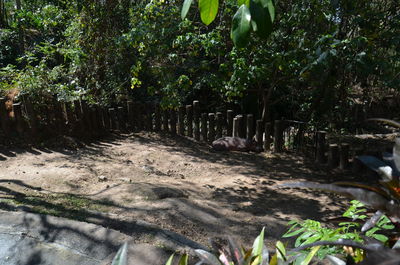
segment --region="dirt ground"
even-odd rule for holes
[[[334,195],[315,191],[296,189],[283,189],[276,186],[284,182],[307,180],[311,181],[328,182],[349,178],[346,174],[331,172],[324,168],[318,168],[298,155],[287,153],[279,155],[230,152],[232,153],[221,153],[210,151],[208,146],[184,138],[152,133],[136,133],[127,135],[115,135],[96,142],[81,144],[70,138],[60,138],[43,147],[35,148],[0,150],[0,208],[5,209],[31,211],[50,214],[101,224],[129,234],[136,224],[144,221],[181,234],[206,245],[208,238],[215,236],[232,235],[240,239],[246,245],[250,244],[265,225],[267,237],[272,242],[280,237],[287,229],[287,221],[296,219],[300,220],[311,219],[322,221],[342,213],[348,202]],[[139,242],[152,242],[152,238],[144,236],[136,239]],[[70,146],[64,150],[56,146]]]

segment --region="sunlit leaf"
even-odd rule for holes
[[[194,0],[184,0],[184,1],[181,12],[181,18],[184,19],[186,17],[189,10],[193,1]]]
[[[188,263],[188,257],[189,259],[188,253],[187,255],[186,253],[182,255],[179,261],[178,265],[187,265]]]
[[[220,264],[220,263],[217,257],[216,258],[213,254],[201,249],[196,249],[195,252],[199,258],[203,261],[208,263],[209,264]]]
[[[238,0],[238,6],[240,6],[244,4],[248,7],[250,6],[250,0]]]
[[[302,261],[300,265],[308,265],[311,261],[312,259],[316,254],[320,248],[322,246],[314,246],[308,254],[306,258]]]
[[[113,260],[111,265],[127,265],[127,253],[128,245],[126,241],[120,248],[117,253]]]
[[[234,16],[233,19],[232,25],[231,36],[236,47],[244,47],[248,43],[250,30],[250,25],[251,17],[250,12],[247,6],[243,4],[238,10]]]
[[[199,5],[200,15],[201,19],[204,24],[208,25],[212,22],[213,22],[218,12],[219,0],[199,0]]]
[[[174,254],[172,254],[169,258],[165,265],[172,265],[173,257],[174,259]]]

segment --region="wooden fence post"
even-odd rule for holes
[[[121,107],[117,107],[117,110],[116,108],[118,118],[119,128],[120,130],[125,132],[126,130],[126,121],[125,117],[124,108],[120,106]]]
[[[37,137],[38,127],[38,122],[36,114],[31,102],[29,98],[25,96],[22,97],[24,107],[25,107],[26,112],[30,129],[30,133],[31,137],[35,138]]]
[[[215,114],[213,113],[209,113],[208,116],[209,123],[208,134],[208,140],[211,144],[215,139]]]
[[[348,168],[349,164],[349,155],[350,145],[346,143],[342,143],[340,146],[339,150],[340,154],[340,169],[342,169],[343,170]]]
[[[108,108],[102,107],[101,109],[104,121],[104,126],[106,131],[110,131],[111,129],[111,124],[110,115],[107,109]]]
[[[127,114],[128,118],[127,119],[128,123],[128,127],[130,131],[133,131],[134,129],[135,124],[134,119],[134,105],[133,101],[127,101]]]
[[[157,103],[155,106],[155,128],[154,128],[157,132],[161,131],[161,118],[160,107]]]
[[[0,98],[0,118],[1,126],[3,131],[6,136],[11,136],[11,126],[10,121],[6,107],[5,102],[6,104],[6,99],[7,98],[4,97]]]
[[[205,142],[207,142],[207,133],[208,135],[207,129],[208,125],[207,127],[207,115],[208,117],[207,113],[202,113],[201,116],[201,128],[202,140]]]
[[[176,111],[173,109],[171,109],[170,112],[170,131],[172,135],[176,135],[177,131],[176,115]]]
[[[272,128],[272,124],[269,122],[265,124],[264,132],[265,132],[264,146],[264,150],[270,150],[271,146],[272,140],[271,138],[273,129]]]
[[[187,136],[192,138],[193,136],[193,109],[192,105],[186,105],[186,110],[187,128]]]
[[[194,124],[194,136],[195,140],[199,141],[200,139],[200,110],[199,101],[193,101],[193,110],[194,116],[193,114]]]
[[[237,117],[236,116],[233,120],[233,131],[232,133],[233,137],[239,137],[239,121]]]
[[[184,136],[185,134],[184,115],[185,117],[185,108],[184,106],[180,106],[178,110],[178,131],[179,135]]]
[[[117,114],[115,110],[115,108],[109,108],[109,113],[111,124],[111,130],[119,130],[119,126]]]
[[[216,138],[218,139],[222,137],[223,120],[223,114],[221,112],[217,112],[216,115]]]
[[[234,114],[233,110],[227,110],[227,136],[234,136],[233,132],[234,130],[234,126],[233,122],[234,118]]]
[[[274,129],[274,152],[279,153],[283,151],[283,125],[281,120],[275,120]]]
[[[263,129],[264,129],[262,125],[263,125],[263,121],[261,120],[257,120],[256,123],[256,140],[258,147],[262,148],[263,146]]]
[[[91,134],[93,131],[93,126],[91,122],[90,113],[89,108],[86,102],[87,101],[82,100],[81,101],[82,117],[85,124],[86,132],[86,133]]]
[[[243,120],[243,114],[242,116],[241,114],[236,116],[238,125],[237,124],[238,128],[238,137],[243,138],[247,137],[246,136],[245,133],[246,135],[244,128],[245,128]]]
[[[325,163],[325,152],[326,136],[326,132],[324,131],[317,131],[316,134],[316,162],[321,164],[324,163]]]
[[[168,120],[169,116],[168,118],[168,112],[167,110],[163,110],[162,120],[163,126],[163,131],[167,132],[169,131]]]
[[[339,146],[336,144],[331,144],[329,145],[328,156],[328,165],[330,169],[336,168],[339,164]]]
[[[20,137],[24,137],[25,128],[24,121],[22,113],[22,107],[20,102],[18,103],[14,103],[13,106],[13,110],[16,123],[16,128],[18,133]]]
[[[254,118],[253,114],[248,114],[247,117],[246,121],[247,123],[247,132],[246,130],[247,137],[245,137],[249,140],[253,140],[252,139],[254,136]]]

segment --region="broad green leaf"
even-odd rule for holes
[[[279,260],[281,260],[285,261],[286,259],[286,250],[284,244],[280,241],[279,240],[276,244],[276,249],[277,259]]]
[[[250,11],[244,3],[238,10],[234,16],[233,19],[231,34],[231,37],[236,47],[244,47],[247,43],[249,39],[251,18]]]
[[[213,22],[218,12],[219,0],[199,0],[199,7],[201,19],[204,24],[208,25],[212,22]]]
[[[240,6],[244,4],[248,7],[250,6],[250,0],[238,0],[238,5]]]
[[[187,265],[188,263],[188,254],[183,254],[180,259],[178,265]]]
[[[127,263],[127,250],[128,244],[125,242],[120,248],[117,253],[113,260],[111,265],[126,265]]]
[[[269,36],[272,31],[272,20],[268,7],[270,0],[250,0],[250,10],[252,21],[253,30],[257,33],[258,36],[265,39]]]
[[[261,232],[254,241],[252,250],[252,254],[253,256],[257,256],[261,254],[263,249],[264,241],[265,228],[264,226]]]
[[[274,22],[275,18],[275,8],[273,0],[268,0],[267,2],[267,6],[269,13],[269,14],[271,18],[271,22]]]
[[[189,10],[193,1],[194,0],[184,0],[184,1],[181,12],[181,18],[184,19],[186,17]]]
[[[174,257],[174,254],[172,254],[165,265],[171,265]]]

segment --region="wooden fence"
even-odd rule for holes
[[[255,120],[253,114],[237,114],[230,110],[223,112],[201,112],[199,100],[194,101],[191,105],[181,106],[175,110],[164,110],[158,105],[133,101],[129,101],[122,105],[112,108],[108,108],[96,105],[89,105],[85,100],[78,100],[71,102],[61,102],[54,99],[48,106],[36,106],[27,98],[22,97],[22,101],[12,105],[12,115],[7,111],[4,98],[0,98],[0,119],[1,125],[0,136],[7,138],[17,137],[32,140],[36,139],[46,131],[56,135],[61,134],[82,137],[97,137],[110,132],[117,131],[123,132],[140,131],[168,132],[172,135],[177,135],[192,138],[196,141],[209,143],[224,136],[235,136],[250,139],[255,139],[256,143],[266,151],[270,151],[278,153],[287,150],[296,150],[314,158],[317,163],[327,165],[331,168],[349,169],[350,161],[355,159],[350,157],[350,144],[327,144],[327,133],[323,131],[310,131],[305,122],[289,120],[277,120],[265,123],[261,120]]]

